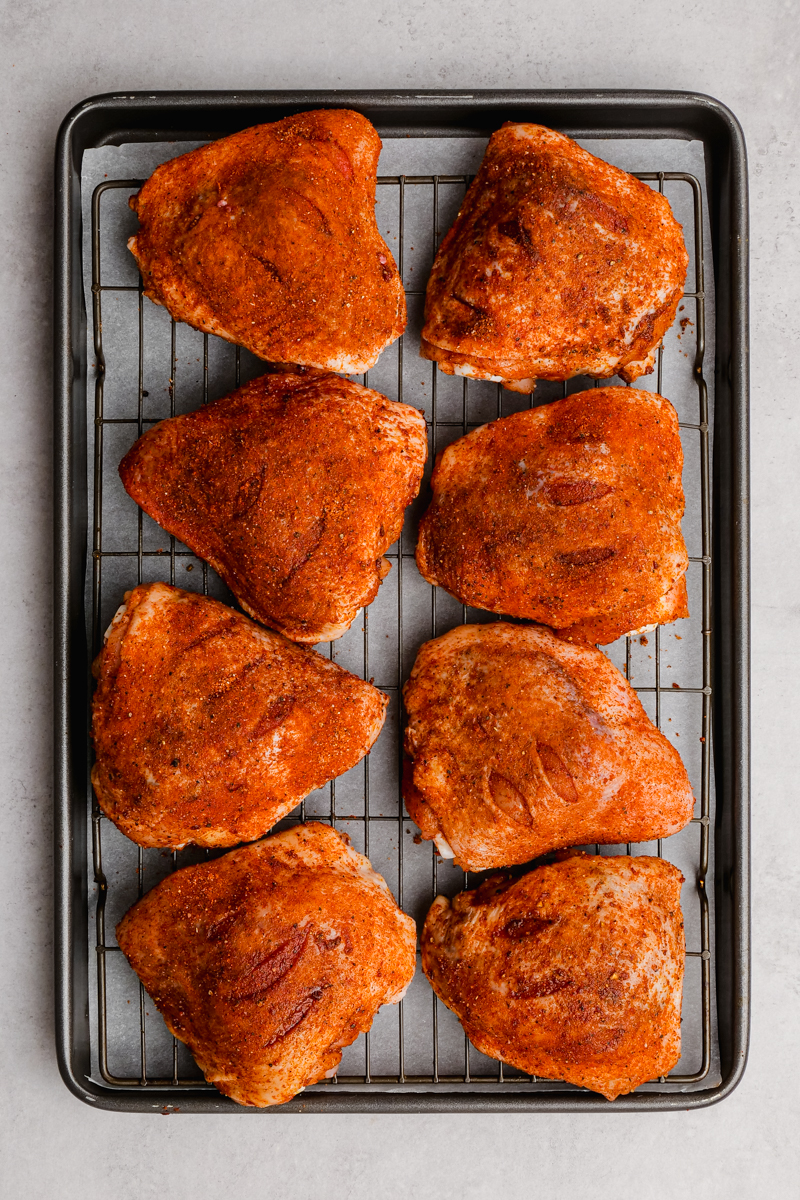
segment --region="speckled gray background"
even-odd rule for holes
[[[430,0],[426,2],[141,0],[136,6],[109,0],[4,0],[0,7],[0,295],[3,299],[0,369],[3,436],[0,440],[0,519],[7,612],[2,624],[0,758],[4,837],[0,886],[0,1105],[0,1190],[3,1196],[40,1198],[261,1197],[426,1197],[492,1200],[503,1197],[767,1197],[777,1200],[797,1194],[800,1018],[798,873],[794,851],[800,820],[790,756],[800,711],[800,673],[797,658],[800,576],[796,505],[798,434],[791,364],[800,344],[800,199],[800,4],[792,2],[757,3],[683,0],[605,4],[571,0]],[[52,1028],[51,905],[51,430],[50,305],[53,142],[62,116],[77,101],[98,91],[159,88],[370,87],[654,87],[705,91],[728,103],[743,124],[750,154],[752,223],[753,817],[753,1015],[751,1060],[743,1082],[731,1099],[708,1111],[654,1115],[234,1118],[126,1116],[88,1111],[67,1093],[56,1071]]]

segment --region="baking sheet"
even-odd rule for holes
[[[340,641],[317,649],[386,690],[391,700],[386,726],[367,761],[305,800],[304,817],[335,821],[383,874],[406,910],[421,924],[435,890],[451,894],[465,885],[463,871],[436,859],[430,843],[415,844],[416,827],[399,811],[399,688],[424,640],[463,621],[462,605],[420,579],[413,560],[416,522],[426,503],[427,476],[420,498],[409,512],[401,546],[390,550],[393,568],[374,602]],[[102,495],[103,550],[129,554],[103,558],[99,626],[104,630],[126,590],[138,582],[139,512],[120,484],[115,468],[138,434],[138,425],[112,423],[138,416],[141,321],[143,415],[150,419],[190,410],[233,389],[236,375],[236,348],[171,321],[165,310],[138,296],[138,271],[124,244],[138,224],[126,204],[132,189],[107,189],[100,200],[100,276],[102,287],[131,289],[102,292],[102,331],[105,360]],[[527,406],[528,400],[490,384],[444,376],[417,356],[424,287],[435,247],[433,183],[380,184],[376,211],[381,232],[400,259],[400,191],[403,195],[402,273],[408,293],[409,325],[401,343],[386,350],[368,378],[370,386],[425,411],[436,450],[485,421]],[[96,979],[90,986],[95,1077],[130,1087],[141,1086],[144,1027],[146,1077],[205,1087],[188,1053],[172,1039],[115,945],[113,926],[139,895],[175,866],[172,854],[139,850],[103,818],[100,823],[105,880],[107,1064],[101,1069]],[[370,1033],[345,1050],[337,1080],[315,1088],[430,1090],[446,1085],[448,1090],[574,1090],[563,1084],[533,1080],[484,1057],[468,1045],[455,1017],[436,1000],[420,969],[401,1008],[381,1009]],[[693,561],[687,576],[692,617],[660,631],[658,712],[662,729],[680,750],[699,799],[701,784],[701,714],[702,690],[702,561]],[[673,1075],[694,1076],[703,1059],[701,907],[697,886],[701,826],[693,824],[663,843],[662,853],[686,875],[682,898],[688,949],[683,1015],[683,1056]],[[714,299],[703,148],[700,142],[647,138],[580,141],[591,152],[630,171],[684,172],[697,178],[703,195],[706,363],[713,363]],[[146,178],[156,165],[198,144],[156,142],[88,150],[82,164],[86,309],[91,312],[92,197],[98,184]],[[378,178],[473,175],[480,163],[487,139],[458,137],[385,139]],[[696,303],[689,299],[664,344],[661,390],[673,403],[684,426],[697,426],[699,395],[695,373]],[[144,580],[163,579],[193,590],[203,590],[231,603],[224,585],[145,516],[142,531]],[[691,558],[702,559],[700,430],[684,427],[686,513],[683,528]],[[656,688],[656,637],[651,635],[605,648],[613,662],[624,669],[628,652],[634,687]],[[695,291],[693,189],[685,181],[666,182],[664,190],[684,228],[690,259],[687,293]],[[645,1084],[642,1090],[700,1089],[720,1082],[712,970],[710,1072],[694,1083]],[[446,233],[464,193],[463,183],[439,183],[437,234]],[[242,382],[264,370],[260,362],[242,350],[238,365]],[[87,426],[94,435],[95,381],[91,371],[87,391]],[[562,384],[537,387],[536,404],[563,395]],[[657,717],[654,690],[639,693],[651,717]],[[89,497],[94,495],[94,444],[89,440]],[[205,853],[190,849],[176,856],[179,864],[203,859]],[[710,888],[710,954],[713,967],[713,892]],[[92,570],[87,575],[87,613],[92,612]],[[470,608],[466,620],[482,621],[492,617]],[[90,945],[95,943],[95,913],[90,902]],[[568,382],[570,393],[592,384],[580,379]],[[656,391],[655,373],[636,384]],[[633,853],[655,853],[655,844],[640,844]],[[96,364],[90,325],[88,362]],[[709,369],[709,404],[713,406],[713,372]],[[614,846],[599,848],[604,855],[626,851]],[[713,778],[709,816],[713,828]]]

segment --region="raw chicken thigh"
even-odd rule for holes
[[[526,862],[552,849],[591,843],[643,842],[675,833],[691,819],[694,801],[689,779],[677,751],[651,723],[632,688],[602,652],[592,647],[567,644],[542,627],[496,623],[460,627],[422,646],[403,693],[406,711],[404,795],[409,814],[443,854],[472,871]]]
[[[427,452],[425,420],[419,412],[360,385],[329,374],[277,374],[256,379],[229,396],[192,413],[163,421],[138,440],[122,461],[119,473],[128,492],[151,517],[214,567],[249,614],[295,641],[315,643],[341,637],[361,607],[372,602],[390,563],[382,556],[402,530],[405,509],[418,492]]]
[[[311,822],[203,864],[178,870],[136,903],[117,927],[117,941],[175,1036],[187,1044],[208,1080],[238,1103],[261,1107],[285,1102],[307,1086],[335,1073],[343,1049],[369,1028],[380,1005],[398,1002],[414,975],[416,942],[415,923],[398,909],[384,880],[372,869],[368,860],[350,848],[348,838],[327,826]]]
[[[685,574],[689,562],[681,529],[684,501],[681,479],[683,457],[677,415],[670,402],[656,394],[618,386],[591,390],[492,422],[451,444],[438,458],[431,480],[433,500],[420,525],[416,558],[420,571],[429,582],[444,587],[464,603],[493,612],[535,620],[559,631],[566,638],[606,644],[623,634],[688,616]]]
[[[497,878],[450,901],[439,895],[428,914],[422,937],[422,966],[439,998],[457,1014],[470,1040],[481,1052],[543,1078],[562,1080],[597,1091],[610,1100],[670,1071],[680,1058],[680,1024],[685,945],[679,892],[684,878],[674,866],[656,857],[578,856],[534,870],[514,882]]]
[[[665,197],[625,172],[594,157],[565,136],[536,124],[506,124],[491,137],[481,168],[437,254],[427,288],[421,352],[447,373],[499,381],[512,391],[531,392],[537,379],[562,380],[584,374],[606,379],[616,374],[630,382],[653,369],[654,351],[674,319],[684,285],[688,260],[681,230]]]
[[[141,845],[179,848],[191,842],[202,846],[228,846],[260,837],[311,792],[356,764],[368,752],[384,724],[387,696],[313,650],[295,645],[213,599],[158,583],[136,587],[116,614],[94,667],[98,682],[93,703],[93,738],[97,760],[91,777],[100,807],[128,837]]]
[[[175,319],[238,344],[270,362],[300,364],[347,373],[362,373],[374,365],[381,351],[402,333],[406,323],[405,297],[396,264],[377,227],[375,216],[376,171],[382,142],[368,119],[349,110],[321,110],[297,114],[217,140],[159,166],[131,203],[141,227],[128,244],[140,267],[146,296],[165,307]]]

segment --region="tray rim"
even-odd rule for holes
[[[750,991],[749,741],[749,536],[748,407],[749,403],[747,159],[743,132],[734,114],[717,99],[695,92],[623,90],[486,90],[394,89],[139,92],[99,94],[80,102],[64,117],[56,143],[54,269],[54,558],[54,642],[55,754],[54,820],[56,1048],[60,1075],[73,1095],[96,1109],[136,1112],[510,1112],[661,1111],[707,1107],[729,1096],[742,1079],[748,1054]],[[133,1093],[96,1084],[77,1061],[76,1032],[79,1019],[89,1022],[74,961],[81,920],[88,914],[87,874],[80,866],[85,840],[71,800],[75,790],[74,745],[85,746],[85,702],[75,705],[71,660],[87,654],[82,629],[82,571],[87,547],[79,545],[86,499],[75,495],[75,423],[85,422],[85,318],[80,250],[72,244],[81,226],[80,159],[84,147],[134,140],[146,128],[148,140],[171,140],[177,131],[147,123],[167,109],[186,126],[186,117],[214,117],[199,129],[209,137],[249,123],[248,111],[261,108],[264,120],[280,111],[311,107],[350,107],[385,116],[384,128],[416,130],[419,136],[457,136],[475,130],[482,116],[522,107],[538,109],[543,120],[578,136],[700,138],[709,157],[712,137],[726,163],[713,187],[727,225],[712,238],[718,295],[717,330],[727,316],[730,335],[718,341],[715,375],[726,394],[730,418],[717,441],[715,460],[723,440],[730,461],[724,496],[714,487],[715,545],[723,526],[730,558],[724,596],[719,593],[720,568],[715,574],[714,608],[723,607],[728,624],[715,630],[715,694],[729,710],[714,758],[724,757],[724,771],[718,770],[718,794],[723,782],[730,801],[725,836],[731,840],[729,869],[714,884],[727,895],[730,911],[731,991],[730,1064],[719,1086],[686,1093],[634,1093],[611,1104],[593,1093],[507,1093],[398,1091],[309,1093],[274,1109],[248,1110],[214,1092],[176,1094],[155,1088]],[[475,122],[455,127],[451,109]],[[728,278],[720,289],[723,268]]]

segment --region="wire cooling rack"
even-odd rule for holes
[[[642,1086],[644,1091],[690,1091],[710,1083],[715,1069],[711,895],[714,802],[711,749],[711,537],[709,396],[703,373],[706,327],[703,190],[695,174],[663,171],[636,174],[668,197],[683,226],[692,264],[677,321],[658,353],[656,373],[636,384],[665,393],[678,409],[683,445],[691,618],[640,637],[622,639],[605,650],[636,688],[648,714],[682,752],[698,801],[688,828],[662,843],[585,848],[593,853],[658,853],[678,865],[686,877],[682,899],[687,937],[682,1059],[670,1076]],[[219,578],[184,546],[161,530],[123,493],[116,466],[133,441],[156,422],[214,399],[265,369],[247,353],[176,323],[145,297],[132,260],[118,251],[134,228],[126,203],[144,180],[107,178],[94,189],[91,206],[91,290],[94,352],[93,455],[89,485],[94,537],[86,590],[93,655],[126,589],[158,579],[234,602]],[[401,540],[387,553],[393,568],[374,601],[341,640],[317,649],[389,694],[387,723],[370,757],[310,797],[279,828],[306,818],[326,821],[345,832],[387,880],[399,903],[420,925],[434,896],[474,885],[478,880],[438,857],[431,843],[420,843],[400,800],[401,690],[421,643],[464,622],[494,620],[493,615],[466,607],[420,578],[414,560],[417,520],[426,503],[427,473],[420,498],[409,510]],[[117,946],[113,928],[130,905],[173,869],[208,857],[195,847],[175,854],[143,849],[124,839],[92,799],[90,937],[96,948],[96,993],[91,1005],[94,1072],[107,1086],[134,1092],[156,1087],[177,1097],[189,1090],[210,1090],[183,1045],[172,1038]],[[436,246],[456,214],[470,176],[454,175],[382,176],[378,181],[378,214],[382,232],[395,254],[409,301],[409,328],[360,381],[426,412],[431,461],[449,442],[491,419],[589,387],[590,379],[539,385],[531,398],[506,392],[498,385],[446,376],[417,356],[425,284]],[[481,1055],[466,1039],[455,1017],[436,999],[419,969],[404,1001],[379,1012],[371,1031],[346,1050],[337,1076],[311,1089],[445,1091],[576,1091],[572,1085],[538,1079]]]

